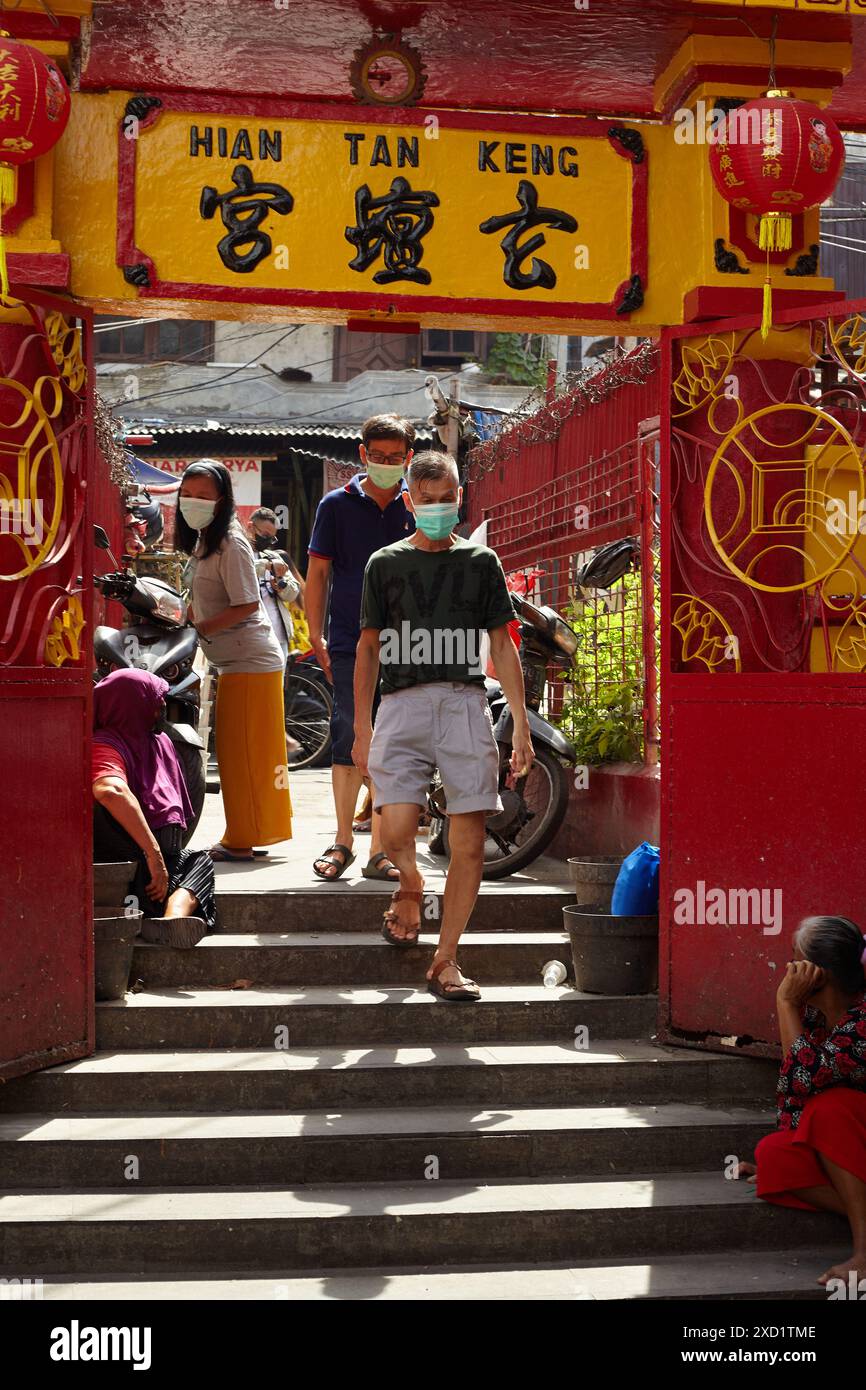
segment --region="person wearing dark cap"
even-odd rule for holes
[[[253,551],[236,518],[230,472],[217,460],[200,460],[186,468],[181,481],[175,531],[177,547],[193,557],[191,619],[202,641],[204,654],[219,672],[215,713],[216,750],[226,822],[225,834],[210,852],[215,860],[249,860],[267,852],[254,846],[266,846],[292,838],[292,811],[287,777],[283,685],[284,656],[262,602]]]

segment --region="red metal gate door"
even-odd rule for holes
[[[82,352],[89,358],[90,322],[65,302],[38,295],[16,309],[3,309],[0,323],[0,807],[2,890],[0,897],[0,1078],[93,1052],[93,1011],[91,796],[88,776],[91,710],[89,640],[92,600],[92,552],[87,487],[93,451],[91,380]]]
[[[730,321],[665,335],[663,399],[670,402],[663,451],[661,1026],[663,1035],[712,1047],[736,1045],[763,1053],[776,1046],[775,993],[799,919],[812,913],[839,913],[866,926],[866,886],[861,771],[866,723],[866,500],[862,457],[866,438],[865,301],[798,319],[788,312],[765,342],[752,322]]]

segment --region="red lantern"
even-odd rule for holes
[[[711,137],[709,157],[712,175],[718,191],[731,205],[759,216],[759,246],[766,252],[791,249],[792,242],[792,215],[817,206],[830,197],[838,181],[844,162],[844,143],[835,122],[815,104],[793,98],[786,92],[771,89],[761,98],[749,101],[730,111]],[[764,337],[769,329],[770,303],[769,260],[764,295]]]
[[[15,183],[12,166],[33,161],[52,149],[64,132],[70,114],[70,93],[64,77],[55,62],[40,51],[13,39],[4,31],[0,31],[0,213],[15,200]],[[4,298],[8,296],[5,250],[0,234],[0,281]]]

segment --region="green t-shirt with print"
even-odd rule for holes
[[[453,682],[484,685],[484,673],[481,663],[481,633],[509,624],[515,615],[500,561],[490,548],[458,538],[447,551],[425,551],[406,538],[373,553],[366,567],[361,610],[361,628],[379,629],[382,694],[434,682]]]

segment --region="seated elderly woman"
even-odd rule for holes
[[[783,1057],[777,1089],[777,1130],[756,1145],[755,1164],[739,1164],[739,1174],[756,1183],[757,1195],[766,1201],[795,1208],[829,1211],[846,1217],[851,1227],[854,1249],[850,1260],[827,1270],[817,1282],[825,1285],[831,1279],[866,1278],[866,975],[866,941],[855,923],[843,917],[820,916],[804,919],[794,936],[794,956],[777,990],[777,1012]]]
[[[94,859],[98,862],[136,861],[138,866],[132,889],[143,912],[141,936],[147,942],[183,947],[193,947],[216,923],[213,864],[207,852],[184,850],[181,836],[193,813],[183,772],[171,738],[154,727],[164,711],[164,698],[169,687],[163,679],[141,670],[118,670],[107,677],[94,688],[93,782],[94,806]]]

